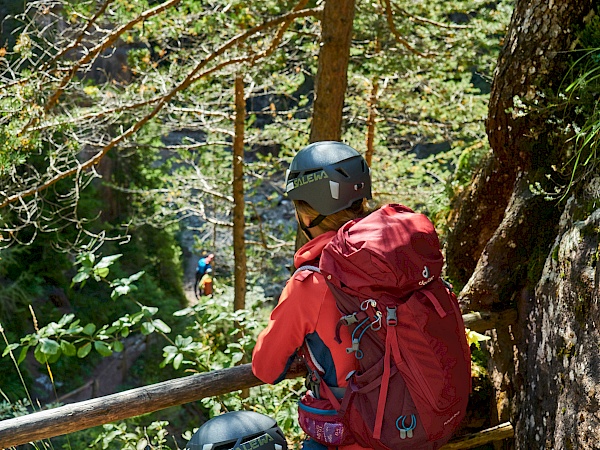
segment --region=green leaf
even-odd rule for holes
[[[78,349],[77,354],[77,355],[79,358],[83,358],[87,356],[90,352],[92,348],[91,343],[88,342]]]
[[[83,252],[85,253],[80,253],[77,257],[77,263],[81,264],[82,266],[91,268],[92,267],[96,257],[93,253],[89,252]]]
[[[96,275],[101,278],[105,278],[107,277],[109,273],[109,269],[107,268],[99,268],[95,270]]]
[[[52,364],[58,361],[59,360],[62,353],[59,348],[59,351],[55,354],[51,354],[47,356],[47,362],[50,364]]]
[[[113,299],[113,300],[119,296],[125,295],[130,292],[131,289],[130,286],[124,285],[118,285],[120,286],[116,286],[111,294],[111,299]]]
[[[145,272],[146,271],[141,271],[134,274],[132,275],[128,278],[129,282],[137,281]]]
[[[194,309],[190,307],[177,311],[172,314],[175,316],[186,316],[194,313]]]
[[[44,354],[53,355],[59,352],[60,350],[60,344],[55,341],[51,339],[46,338],[42,338],[40,341],[41,346],[41,350]]]
[[[178,351],[177,347],[173,346],[165,346],[163,349],[163,355],[165,356],[168,354],[174,354],[178,352]]]
[[[36,346],[36,347],[34,351],[34,356],[37,361],[41,364],[42,364],[46,363],[48,359],[48,355],[42,351],[41,346],[42,348],[41,343]]]
[[[112,343],[112,350],[118,353],[122,352],[124,350],[124,346],[122,342],[117,340]]]
[[[138,322],[142,319],[143,319],[144,315],[142,311],[140,311],[133,314],[131,316],[131,322],[134,324]]]
[[[142,312],[145,317],[150,317],[157,313],[158,312],[158,308],[154,307],[143,306],[142,308]]]
[[[113,351],[110,348],[105,342],[101,341],[98,341],[94,342],[94,347],[98,353],[105,357],[112,355]]]
[[[74,319],[75,315],[73,314],[66,314],[60,319],[58,323],[60,326],[64,326],[68,324]]]
[[[96,329],[96,325],[92,323],[88,323],[83,329],[83,333],[89,336],[92,336],[94,333]]]
[[[153,324],[155,328],[162,332],[166,334],[171,332],[171,328],[165,323],[162,320],[158,319],[154,319],[151,323]]]
[[[141,327],[141,330],[142,334],[147,335],[148,335],[154,332],[156,330],[155,329],[154,325],[150,322],[144,322]]]
[[[66,329],[66,334],[72,334],[72,335],[81,333],[83,331],[83,327],[79,326],[74,323],[67,331]],[[78,323],[79,321],[75,322]]]
[[[95,266],[95,269],[103,269],[107,268],[120,258],[123,254],[117,254],[115,255],[107,256],[102,258]]]
[[[5,357],[10,351],[14,350],[19,347],[19,344],[13,343],[14,344],[9,344],[5,349],[2,354],[2,357]]]
[[[73,278],[72,281],[72,285],[76,284],[77,283],[81,283],[89,278],[89,273],[81,271],[82,272],[78,272]]]
[[[24,346],[21,351],[18,359],[17,360],[17,364],[19,364],[24,361],[27,355],[27,352],[29,348],[28,346]]]
[[[60,343],[60,347],[63,353],[67,356],[72,357],[70,356],[75,356],[77,352],[76,347],[71,343],[67,341],[63,340]]]
[[[242,360],[243,356],[244,356],[243,353],[233,353],[231,359],[233,365],[234,365],[238,362]]]
[[[176,355],[173,361],[173,367],[178,370],[184,358],[183,354],[180,353]]]
[[[191,336],[184,337],[180,335],[178,335],[175,340],[176,345],[179,347],[185,347],[192,343],[193,339]]]

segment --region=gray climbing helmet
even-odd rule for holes
[[[186,447],[189,450],[245,450],[249,449],[266,450],[287,450],[287,445],[284,435],[274,419],[262,414],[251,411],[233,411],[214,417],[202,425],[191,438]]]
[[[370,170],[366,162],[359,152],[347,145],[336,141],[321,141],[309,145],[297,153],[286,173],[285,190],[289,198],[295,200],[303,200],[322,215],[329,215],[349,207],[356,201],[363,198],[371,199],[371,185]]]

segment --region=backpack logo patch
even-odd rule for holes
[[[432,281],[436,277],[434,276],[430,276],[429,268],[426,266],[424,266],[424,269],[422,273],[424,280],[419,281],[418,283],[420,286],[424,286]]]

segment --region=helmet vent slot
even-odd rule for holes
[[[336,168],[335,170],[342,175],[347,178],[350,178],[349,174],[342,168]]]
[[[310,169],[312,170],[307,170],[301,175],[307,175],[315,173],[322,171],[322,169]],[[296,175],[298,176],[301,174]]]

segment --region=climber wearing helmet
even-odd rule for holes
[[[354,355],[346,353],[346,348],[352,347],[351,337],[346,326],[340,329],[341,342],[335,341],[335,329],[341,317],[334,298],[321,274],[313,270],[303,269],[303,266],[317,266],[322,250],[346,222],[365,216],[370,212],[366,201],[371,198],[371,184],[370,169],[360,153],[348,145],[335,141],[324,141],[311,144],[299,151],[293,159],[286,174],[285,189],[288,197],[293,200],[299,225],[309,240],[294,255],[294,265],[297,269],[284,288],[277,306],[272,312],[267,327],[260,334],[253,352],[252,367],[254,374],[264,382],[273,384],[283,380],[287,371],[298,355],[311,359],[311,364],[319,369],[319,375],[337,398],[341,398],[347,385],[346,376],[358,367]],[[324,449],[328,447],[310,439],[304,442],[304,449]],[[329,448],[340,447],[345,450],[362,449],[359,445],[342,442]],[[318,398],[318,390],[314,385],[312,390]]]

